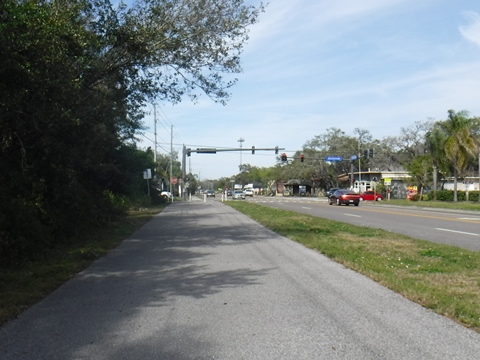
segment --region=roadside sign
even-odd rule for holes
[[[343,161],[343,157],[339,156],[328,156],[324,159],[328,162],[338,162]]]
[[[143,174],[143,178],[147,180],[147,179],[151,179],[152,178],[152,174],[151,169],[146,169]]]
[[[172,177],[171,179],[171,183],[175,185],[176,183],[177,185],[178,179],[176,177]]]
[[[356,155],[351,156],[351,159],[349,160],[354,161],[358,159],[358,156]]]
[[[391,185],[391,178],[384,178],[384,185]]]

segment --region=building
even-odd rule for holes
[[[344,184],[344,187],[352,188],[355,192],[360,193],[369,190],[373,190],[373,182],[381,183],[389,189],[391,198],[402,199],[406,199],[408,194],[408,188],[411,177],[407,171],[401,170],[392,171],[382,170],[371,170],[353,173],[353,183],[352,180],[352,174],[343,174],[338,177],[339,182]]]

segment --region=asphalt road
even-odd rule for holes
[[[273,233],[219,201],[198,201],[172,204],[108,255],[101,259],[16,319],[0,328],[0,360],[134,359],[357,359],[463,359],[478,359],[480,352],[480,334],[423,308],[399,295],[303,246]]]
[[[418,208],[397,207],[371,202],[361,202],[359,207],[351,206],[344,206],[328,205],[325,198],[299,198],[289,197],[285,198],[255,197],[246,200],[264,205],[307,214],[315,216],[348,223],[355,225],[373,227],[438,243],[452,245],[475,251],[480,251],[480,212],[457,211],[453,210],[421,208],[420,204]]]

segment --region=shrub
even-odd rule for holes
[[[453,201],[454,199],[454,191],[450,190],[440,190],[436,192],[436,197],[437,201]],[[468,201],[474,202],[478,202],[479,196],[479,191],[469,191]],[[467,201],[466,191],[457,191],[457,200],[460,201]],[[433,200],[433,195],[434,197],[433,191],[427,195],[429,200]]]
[[[411,201],[419,201],[420,199],[420,193],[419,195],[418,193],[413,195],[408,199]]]

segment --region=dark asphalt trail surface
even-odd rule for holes
[[[219,201],[198,201],[172,204],[108,255],[99,260],[14,320],[0,328],[0,360],[137,359],[357,359],[463,359],[480,359],[480,335],[409,301],[403,297],[301,245],[273,233]]]

